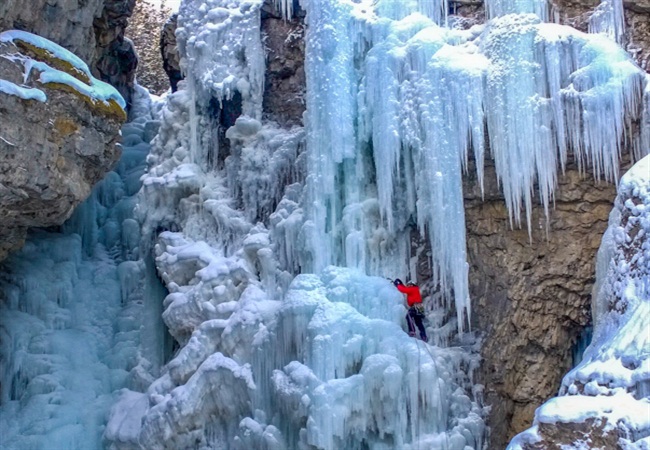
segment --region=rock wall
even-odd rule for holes
[[[138,57],[132,42],[125,38],[125,31],[128,24],[128,20],[132,13],[135,6],[136,0],[103,0],[104,5],[100,17],[95,18],[93,23],[96,46],[95,55],[90,64],[96,76],[109,83],[117,89],[127,102],[127,109],[131,106],[134,89],[136,68],[138,64]]]
[[[298,9],[291,20],[284,20],[275,9],[272,2],[267,0],[262,11],[262,27],[263,39],[267,53],[267,64],[265,78],[265,88],[263,104],[264,111],[268,112],[269,116],[283,126],[301,125],[305,104],[306,79],[304,69],[304,12]]]
[[[627,50],[636,60],[641,68],[650,74],[650,0],[631,0],[629,1],[624,1],[627,28],[626,32]]]
[[[133,10],[136,0],[61,0],[54,2],[47,0],[30,0],[27,8],[25,0],[3,0],[0,4],[0,31],[17,29],[34,33],[53,41],[74,53],[84,60],[93,70],[94,75],[115,86],[130,105],[137,62],[137,56],[130,41],[124,38],[127,21]]]
[[[160,43],[160,52],[162,56],[163,64],[163,69],[168,78],[172,92],[176,92],[178,83],[184,78],[180,66],[180,58],[175,33],[178,22],[178,14],[173,14],[165,23],[162,29]]]
[[[93,22],[102,15],[104,0],[65,0],[54,2],[47,0],[31,0],[27,2],[23,0],[3,0],[0,4],[0,31],[11,29],[17,29],[31,32],[42,36],[55,42],[74,53],[88,63],[95,58],[95,33]],[[25,6],[29,2],[29,7]]]
[[[63,72],[75,78],[79,86],[92,86],[97,80],[88,79],[87,73],[74,69],[68,60],[56,58],[38,48],[23,44],[3,43],[0,47],[0,210],[0,261],[10,252],[22,246],[28,228],[54,226],[63,223],[72,213],[74,208],[90,194],[92,188],[112,167],[119,157],[120,151],[116,144],[119,140],[119,130],[127,115],[115,99],[91,97],[66,82],[39,82],[42,68],[31,70],[31,74],[24,78],[25,69],[21,59],[39,61],[46,64],[52,72]],[[27,86],[28,90],[17,86]]]
[[[491,449],[503,449],[515,434],[530,426],[535,409],[546,400],[557,393],[562,377],[572,366],[572,352],[586,326],[590,325],[591,290],[594,280],[595,258],[616,191],[612,184],[596,183],[591,176],[583,177],[573,168],[560,178],[555,203],[547,226],[542,207],[533,210],[533,230],[530,238],[526,229],[511,229],[505,204],[496,184],[493,168],[486,173],[486,194],[483,202],[475,180],[467,179],[465,185],[466,217],[470,289],[474,314],[474,329],[481,332],[483,339],[480,378],[485,387],[485,402],[492,407],[488,422],[491,428]]]
[[[165,51],[163,44],[165,37],[173,39],[173,45],[175,49],[175,37],[173,33],[175,29],[175,20],[171,35],[165,33],[168,21],[172,15],[171,9],[165,6],[164,2],[156,6],[144,0],[140,0],[136,4],[126,35],[133,43],[138,52],[139,62],[137,73],[138,83],[146,88],[153,94],[160,95],[169,89],[170,82],[164,69],[164,57]]]

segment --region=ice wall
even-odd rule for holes
[[[616,179],[620,157],[642,115],[641,95],[648,81],[622,50],[610,39],[543,22],[538,2],[524,2],[513,12],[494,1],[494,17],[487,25],[462,31],[446,28],[445,2],[303,0],[307,24],[305,69],[307,77],[305,128],[280,129],[260,112],[264,52],[259,40],[260,1],[190,1],[181,6],[179,37],[187,79],[161,109],[161,128],[150,153],[138,209],[145,247],[154,252],[157,271],[169,290],[162,318],[181,348],[144,393],[126,389],[112,410],[106,433],[113,448],[287,448],[483,448],[484,430],[480,392],[470,376],[477,360],[466,349],[433,347],[410,339],[402,332],[404,311],[399,295],[381,275],[407,274],[415,279],[417,256],[411,253],[412,231],[430,242],[433,280],[423,280],[440,289],[456,313],[455,329],[465,333],[471,320],[465,249],[462,178],[473,158],[479,180],[483,179],[483,158],[493,157],[513,225],[528,224],[533,200],[551,206],[558,173],[572,160],[599,178]],[[241,108],[235,120],[224,120],[223,114]],[[279,2],[288,17],[290,2]]]
[[[103,432],[111,405],[115,400],[114,392],[121,388],[142,389],[152,383],[164,360],[164,330],[159,318],[164,289],[156,279],[155,274],[139,256],[140,230],[132,215],[150,141],[155,133],[155,123],[151,119],[149,93],[139,91],[134,101],[133,114],[137,119],[123,127],[123,156],[114,171],[110,172],[58,233],[41,231],[33,233],[23,249],[3,262],[0,285],[0,448],[14,450],[53,449],[86,450],[103,448]]]
[[[301,230],[312,244],[301,257],[307,269],[317,271],[331,263],[360,268],[370,273],[389,274],[408,271],[411,256],[403,238],[415,224],[421,235],[429,240],[432,250],[433,286],[439,285],[455,303],[459,331],[465,330],[470,319],[465,243],[462,178],[470,157],[474,159],[480,184],[483,178],[483,160],[489,147],[513,226],[533,226],[530,218],[533,201],[539,201],[548,213],[559,173],[572,158],[582,170],[591,170],[597,179],[616,180],[622,151],[633,144],[631,138],[641,114],[641,95],[647,80],[622,49],[604,35],[588,35],[567,27],[543,23],[539,16],[546,2],[490,3],[495,18],[483,26],[464,31],[441,28],[445,16],[433,8],[427,16],[417,3],[402,4],[398,14],[392,2],[353,2],[333,0],[303,2],[308,20],[306,70],[308,84],[306,121],[308,157],[307,200],[304,205],[307,221]]]
[[[650,248],[648,237],[650,230],[650,157],[646,156],[624,175],[619,184],[617,197],[597,258],[597,277],[593,292],[594,335],[591,343],[585,352],[582,361],[564,377],[559,395],[536,410],[534,427],[517,436],[508,448],[515,450],[547,438],[546,432],[553,426],[572,428],[591,420],[595,424],[586,430],[594,441],[607,433],[623,448],[636,449],[648,448],[650,427],[650,362],[648,350],[650,346]],[[578,445],[571,433],[559,434],[555,431],[554,443],[566,445]]]

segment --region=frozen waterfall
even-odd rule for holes
[[[307,86],[304,126],[284,130],[263,112],[265,51],[260,29],[262,0],[183,0],[177,33],[186,78],[177,91],[152,105],[141,90],[134,121],[124,126],[124,157],[59,234],[39,232],[7,264],[2,279],[0,432],[15,449],[47,448],[46,441],[66,449],[324,449],[430,449],[463,450],[486,448],[482,387],[473,380],[479,342],[472,335],[463,199],[463,175],[473,166],[482,189],[484,160],[492,157],[513,226],[544,227],[530,222],[533,202],[540,202],[549,214],[558,177],[570,161],[599,178],[616,181],[623,148],[634,147],[636,158],[647,152],[650,133],[648,79],[607,34],[587,34],[549,22],[547,1],[485,2],[490,21],[467,30],[449,28],[445,0],[304,0]],[[430,345],[413,339],[403,332],[405,310],[401,296],[385,278],[401,276],[421,282],[428,309]],[[285,18],[292,17],[296,1],[276,0]],[[641,138],[631,142],[639,125]]]

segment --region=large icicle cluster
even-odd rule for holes
[[[354,3],[344,0],[304,1],[308,22],[306,72],[309,87],[307,97],[308,194],[304,209],[308,220],[302,231],[314,245],[302,256],[308,270],[319,270],[331,262],[372,272],[391,274],[409,260],[408,247],[400,245],[413,222],[430,239],[435,287],[438,283],[455,297],[459,328],[462,332],[470,316],[466,265],[462,179],[470,149],[477,164],[478,180],[482,180],[485,149],[490,148],[513,224],[519,225],[524,214],[529,228],[535,190],[548,215],[559,170],[564,170],[571,151],[581,170],[592,169],[597,179],[617,180],[620,156],[641,114],[640,98],[646,79],[624,51],[603,35],[588,35],[567,27],[542,23],[538,9],[546,6],[545,2],[522,2],[505,11],[499,2],[490,5],[497,17],[484,26],[461,32],[439,27],[440,14],[424,15],[417,3],[402,5],[398,14],[391,1]]]
[[[626,449],[645,449],[650,445],[650,331],[650,156],[646,156],[621,178],[615,205],[610,215],[609,226],[603,238],[597,261],[597,278],[593,293],[594,337],[580,364],[565,376],[559,396],[548,401],[536,411],[534,427],[516,437],[508,449],[526,449],[530,445],[543,441],[554,426],[561,432],[554,431],[553,443],[579,449],[579,442],[603,440],[603,436],[610,435],[609,442]],[[579,424],[594,423],[582,429]],[[572,430],[562,434],[561,429]]]

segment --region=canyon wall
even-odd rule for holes
[[[555,202],[548,223],[541,206],[533,210],[533,228],[530,238],[526,229],[512,229],[501,193],[497,187],[493,169],[486,172],[486,193],[483,201],[475,180],[467,178],[465,185],[465,198],[470,288],[474,315],[474,328],[482,336],[480,381],[485,387],[485,402],[492,407],[488,422],[491,428],[490,449],[503,449],[514,435],[530,426],[535,409],[547,399],[557,393],[562,377],[572,367],[575,350],[591,321],[590,311],[591,291],[595,275],[595,258],[616,191],[612,184],[598,183],[590,176],[581,176],[574,167],[560,177]]]

